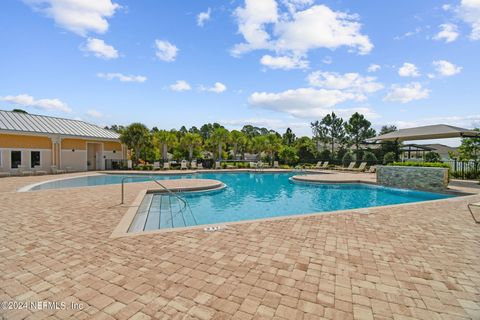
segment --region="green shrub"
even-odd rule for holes
[[[354,162],[354,157],[352,153],[351,152],[347,152],[343,155],[342,160],[342,164],[345,166],[349,165],[353,160]]]
[[[384,164],[388,164],[394,162],[396,157],[395,153],[393,152],[388,152],[384,155],[383,162]]]
[[[331,151],[327,149],[322,150],[319,154],[319,158],[322,160],[330,160],[331,158]]]
[[[394,162],[389,164],[389,165],[396,166],[406,166],[425,167],[433,167],[450,168],[449,164],[445,163],[437,162]]]
[[[374,153],[367,151],[365,151],[363,155],[362,160],[369,163],[373,163],[377,162],[377,158]]]
[[[299,159],[299,156],[298,156],[295,148],[293,147],[287,146],[283,146],[280,150],[278,155],[280,160],[285,164],[290,165],[297,163]]]
[[[428,162],[441,162],[441,158],[439,154],[435,152],[430,151],[425,154],[425,161]]]

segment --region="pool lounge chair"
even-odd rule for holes
[[[253,162],[249,162],[249,168],[257,168],[257,163]]]
[[[273,168],[279,168],[279,162],[278,161],[274,161],[273,166]]]
[[[29,170],[26,166],[22,165],[18,165],[18,171],[19,175],[33,175],[34,173],[33,171]]]
[[[197,169],[197,162],[198,161],[194,160],[192,162],[191,160],[190,168],[193,169]]]
[[[316,165],[315,164],[315,169],[321,169],[322,167],[322,161],[318,161]]]
[[[163,165],[163,169],[167,170],[170,169],[170,162],[165,162]]]
[[[356,162],[351,162],[347,168],[342,167],[340,166],[336,167],[336,170],[345,171],[353,171],[353,170],[355,166]]]
[[[202,163],[198,163],[197,165],[197,169],[203,169],[203,164]]]
[[[216,161],[215,164],[215,169],[221,169],[221,165],[220,161]]]
[[[0,171],[0,177],[7,177],[11,176],[10,172],[8,172]]]
[[[351,169],[353,171],[357,172],[361,172],[365,171],[367,164],[367,162],[363,162],[358,166],[360,167]]]
[[[62,169],[58,169],[56,165],[53,165],[49,168],[51,168],[51,172],[54,174],[61,174],[66,172],[66,171]]]
[[[158,161],[154,161],[153,168],[154,170],[158,170],[162,167],[160,167],[160,162]]]
[[[44,171],[40,166],[35,166],[34,169],[34,174],[37,175],[44,175],[48,173],[45,169]]]
[[[368,170],[364,172],[369,173],[375,173],[376,171],[376,166],[370,166]]]
[[[322,166],[321,169],[328,169],[329,161],[325,161]]]
[[[181,162],[181,166],[180,169],[183,170],[185,169],[186,170],[188,169],[187,165],[187,161],[186,160],[182,160]]]
[[[476,207],[478,210],[480,207],[480,202],[476,202],[478,203],[471,203],[467,205],[468,208],[471,214],[473,219],[474,219],[475,223],[479,224],[480,222],[480,220],[477,219],[474,214],[472,210],[472,207]]]

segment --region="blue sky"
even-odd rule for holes
[[[98,124],[128,124],[135,121],[167,129],[218,121],[232,129],[247,123],[272,128],[281,132],[290,127],[299,134],[310,135],[309,123],[334,110],[345,118],[355,111],[363,112],[377,128],[384,124],[394,124],[401,128],[436,123],[446,123],[471,128],[480,125],[479,91],[480,0],[446,1],[335,1],[289,0],[235,1],[225,2],[202,0],[181,1],[71,0],[6,0],[0,13],[0,70],[0,109],[22,108],[34,113],[81,119]]]

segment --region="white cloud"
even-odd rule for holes
[[[104,79],[109,80],[117,79],[122,82],[137,82],[142,83],[146,81],[148,77],[137,75],[124,75],[120,73],[97,73],[97,76]]]
[[[86,43],[82,48],[82,50],[88,53],[90,53],[97,57],[108,60],[111,59],[115,59],[119,57],[118,51],[112,46],[105,43],[103,40],[99,39],[92,38],[88,38]]]
[[[308,75],[307,80],[311,86],[320,87],[326,89],[345,90],[363,94],[364,93],[372,93],[382,89],[383,87],[382,83],[376,82],[376,77],[371,77],[369,76],[365,77],[357,73],[349,73],[341,74],[334,72],[315,71]]]
[[[227,90],[227,86],[220,82],[215,82],[215,84],[211,87],[200,86],[200,90],[203,91],[208,91],[217,93],[221,93]]]
[[[287,1],[290,6],[289,12],[283,12],[279,9],[276,1],[272,0],[257,1],[253,0],[245,0],[245,7],[237,7],[234,14],[237,20],[239,33],[243,36],[245,42],[235,45],[231,52],[235,57],[253,50],[264,49],[273,51],[282,56],[305,56],[309,50],[321,48],[335,49],[339,47],[346,46],[356,50],[361,54],[367,54],[372,50],[373,45],[368,37],[360,32],[361,25],[358,21],[358,16],[341,12],[336,12],[324,5],[314,5],[302,11],[297,11],[298,8],[313,4],[313,1]]]
[[[437,72],[442,76],[452,76],[461,72],[462,68],[448,61],[444,60],[439,60],[432,62],[435,67]]]
[[[469,36],[471,40],[480,40],[480,0],[462,0],[460,5],[456,10],[461,19],[465,22],[471,26],[472,30]]]
[[[72,111],[68,106],[68,105],[57,98],[51,99],[35,99],[34,97],[27,94],[21,94],[14,96],[10,95],[2,97],[0,97],[0,100],[15,104],[16,105],[27,107],[32,107],[43,110],[48,111],[59,111],[69,113]]]
[[[396,40],[400,40],[411,37],[420,33],[421,31],[422,33],[422,28],[418,27],[414,29],[416,30],[410,31],[409,31],[400,36],[397,36],[393,38]]]
[[[269,55],[265,55],[260,59],[261,64],[269,68],[274,69],[282,69],[286,70],[295,69],[303,69],[308,68],[309,62],[299,57],[280,56],[274,57]]]
[[[89,32],[104,33],[108,30],[109,24],[107,19],[113,16],[116,10],[121,6],[109,0],[94,0],[96,1],[87,0],[24,0],[24,2],[35,10],[43,13],[54,20],[57,25],[82,36],[86,36]]]
[[[381,69],[381,66],[377,64],[370,64],[367,70],[369,72],[375,72]]]
[[[92,109],[86,112],[86,115],[90,116],[88,117],[97,118],[102,118],[104,115],[100,112],[96,110]]]
[[[210,20],[211,9],[209,7],[206,12],[202,12],[197,15],[197,25],[201,27],[203,27],[205,22],[209,20]]]
[[[398,72],[399,75],[403,77],[416,77],[420,76],[420,74],[417,67],[414,64],[405,62],[399,69]]]
[[[450,23],[444,23],[446,24],[442,24],[438,27],[441,29],[433,38],[435,40],[443,40],[447,43],[453,42],[454,41],[458,38],[459,34],[457,25]]]
[[[364,96],[355,93],[339,90],[335,90],[308,88],[301,88],[288,90],[278,93],[254,92],[249,98],[249,103],[255,106],[280,112],[284,112],[294,116],[302,118],[319,117],[323,116],[330,112],[338,104],[347,101],[359,101],[364,100]]]
[[[175,83],[169,86],[170,90],[178,92],[187,91],[191,90],[191,87],[189,83],[183,80],[179,80]]]
[[[171,43],[167,41],[157,39],[155,40],[156,52],[156,56],[161,60],[169,62],[175,61],[177,55],[179,50],[176,46]]]
[[[393,85],[389,93],[385,96],[383,100],[386,101],[405,103],[412,102],[410,101],[425,99],[429,97],[430,90],[426,89],[423,89],[421,84],[417,82],[414,82],[403,86],[397,85]]]

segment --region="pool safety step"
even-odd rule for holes
[[[128,231],[129,232],[135,232],[155,230],[171,228],[184,227],[197,225],[195,218],[187,202],[182,198],[177,195],[158,193],[160,194],[146,194]]]

